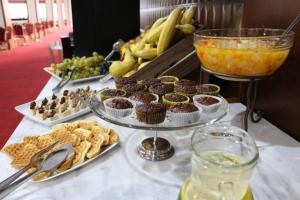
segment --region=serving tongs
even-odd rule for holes
[[[71,145],[67,144],[58,150],[54,151],[48,155],[45,159],[43,157],[46,153],[53,149],[53,148],[57,143],[58,145],[58,141],[43,149],[35,154],[34,155],[31,159],[30,163],[19,171],[6,179],[2,182],[0,184],[0,199],[2,199],[9,194],[15,190],[26,182],[33,176],[42,172],[45,172],[54,173],[59,166],[68,159],[72,156],[74,155],[74,151]],[[28,169],[29,169],[33,167],[37,169],[34,171],[24,176],[19,179],[17,179],[25,173]]]
[[[75,68],[73,69],[67,69],[67,70],[62,72],[62,76],[61,80],[52,90],[53,93],[55,93],[59,92],[61,88],[62,88],[68,83],[72,80],[75,72]],[[69,79],[65,80],[65,76],[70,72],[71,72]]]

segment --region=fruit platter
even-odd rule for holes
[[[104,76],[108,73],[108,66],[100,64],[104,61],[104,57],[96,52],[93,52],[92,56],[88,57],[75,57],[71,59],[68,58],[64,59],[62,63],[55,64],[51,64],[51,66],[49,67],[45,67],[44,70],[45,71],[50,74],[55,78],[60,81],[63,79],[68,81],[71,77],[70,83],[78,83],[88,81],[96,80]],[[73,70],[75,70],[73,75],[71,76]]]
[[[89,101],[92,96],[96,91],[92,89],[89,86],[85,88],[78,88],[74,91],[64,90],[62,94],[54,94],[51,96],[41,99],[29,102],[15,107],[16,110],[28,118],[39,123],[47,126],[51,126],[60,123],[70,120],[87,113],[90,112],[90,108],[88,106]]]

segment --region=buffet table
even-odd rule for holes
[[[88,199],[142,199],[146,200],[151,199],[172,200],[176,200],[182,183],[174,184],[167,183],[162,179],[152,178],[142,173],[128,161],[128,152],[125,151],[126,142],[132,134],[138,134],[142,131],[117,126],[104,121],[91,113],[80,117],[82,119],[95,119],[111,128],[115,129],[120,135],[120,146],[111,151],[87,165],[75,171],[48,181],[39,183],[29,182],[7,197],[7,199],[14,200],[24,199],[27,200],[38,200],[71,199],[75,200]],[[249,132],[256,140],[260,155],[260,159],[250,182],[255,200],[267,200],[300,199],[300,144],[285,133],[263,119],[260,123],[256,124],[249,123]],[[21,141],[24,135],[37,135],[49,131],[51,127],[46,127],[24,118],[20,123],[8,141],[7,144]],[[241,126],[243,113],[246,107],[241,104],[230,104],[229,113],[222,121],[222,123],[230,123],[234,125]],[[0,155],[0,180],[3,180],[15,171],[9,165],[9,160],[2,152]],[[98,82],[87,83],[67,86],[62,89],[73,89],[77,87],[84,87],[88,85],[97,90],[113,84],[112,81],[104,85]],[[39,95],[38,99],[51,95],[52,93],[51,89],[59,82],[53,78],[51,78]],[[170,160],[162,161],[171,166]],[[146,168],[149,161],[142,161]],[[165,137],[173,134],[171,133],[165,133]]]

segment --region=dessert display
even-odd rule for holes
[[[65,161],[57,170],[58,174],[71,169],[84,163],[91,159],[95,158],[112,145],[118,143],[119,137],[115,131],[104,126],[93,120],[82,120],[69,123],[64,123],[53,126],[51,131],[47,134],[36,136],[25,136],[22,142],[6,145],[1,151],[7,155],[12,159],[11,163],[11,167],[19,169],[28,165],[32,156],[40,150],[52,144],[58,140],[59,142],[54,148],[53,150],[58,149],[65,144],[71,144],[75,151],[75,155],[68,160]],[[41,173],[33,177],[34,180],[44,179],[52,175],[48,173]],[[28,170],[32,171],[33,169]]]
[[[175,123],[184,124],[194,123],[200,119],[200,114],[202,110],[193,104],[187,103],[176,103],[178,104],[174,104],[169,107],[168,110],[170,113],[169,117],[171,118],[169,119]]]
[[[169,84],[173,84],[177,81],[179,81],[179,78],[174,76],[161,76],[157,78],[163,82],[161,83]]]
[[[176,86],[174,91],[177,93],[186,95],[190,97],[191,97],[197,94],[197,91],[196,86],[184,85],[179,85],[177,86]]]
[[[179,80],[174,83],[175,87],[183,85],[190,86],[195,86],[198,84],[196,82],[191,80],[186,79],[182,79],[180,80]]]
[[[136,83],[138,82],[134,79],[126,77],[116,77],[115,80],[115,85],[117,89],[122,89],[124,85]]]
[[[109,69],[109,72],[112,77],[129,77],[139,70],[143,69],[146,66],[153,60],[157,57],[163,53],[177,41],[183,38],[188,35],[192,34],[196,29],[193,24],[193,17],[195,13],[195,6],[191,6],[190,8],[185,9],[182,7],[177,7],[171,12],[169,16],[160,18],[147,30],[139,35],[139,36],[125,43],[121,48],[121,59],[113,62]]]
[[[138,121],[143,122],[147,124],[157,124],[161,123],[165,120],[166,114],[166,108],[163,104],[159,103],[152,103],[148,104],[144,104],[138,105],[135,109],[136,114],[137,118]]]
[[[74,75],[73,76],[73,80],[83,79],[86,78],[93,77],[106,74],[108,69],[104,67],[105,66],[100,67],[100,63],[104,60],[104,57],[96,52],[93,52],[93,55],[90,57],[75,57],[71,59],[68,58],[64,59],[62,63],[56,64],[52,64],[49,68],[45,68],[56,75],[61,78],[64,73],[64,79],[66,80],[70,78],[71,72],[71,71],[75,69]]]
[[[149,88],[149,92],[159,95],[161,97],[165,94],[170,93],[174,91],[174,86],[173,84],[169,84],[161,83],[159,84],[155,84],[150,86]]]
[[[125,91],[127,96],[131,96],[133,94],[137,92],[145,92],[147,89],[148,88],[144,85],[137,83],[134,83],[130,84],[124,85],[122,89]]]
[[[158,102],[159,98],[158,95],[150,93],[144,92],[136,92],[136,93],[129,97],[132,100],[136,102],[136,104],[148,104],[154,102]]]
[[[131,114],[134,106],[134,104],[130,99],[121,97],[116,97],[105,100],[104,103],[103,101],[105,109],[108,114],[117,118],[125,117]]]
[[[102,101],[103,101],[110,98],[117,97],[124,97],[126,96],[126,92],[124,90],[118,89],[105,89],[101,91],[100,92],[99,94]]]
[[[280,38],[284,30],[276,29],[216,29],[214,30],[205,30],[195,33],[194,44],[198,56],[203,66],[208,70],[215,73],[240,76],[265,76],[273,74],[282,64],[286,59],[289,53],[289,49],[291,48],[293,43],[294,33],[287,34],[284,39]],[[276,42],[281,39],[280,43]]]
[[[163,104],[168,107],[175,104],[182,103],[187,103],[191,100],[190,99],[188,96],[181,94],[171,93],[167,93],[169,94],[165,94],[162,98]]]
[[[88,104],[91,96],[96,92],[89,87],[85,88],[80,88],[75,91],[71,92],[67,90],[64,91],[62,95],[57,95],[53,94],[51,97],[45,98],[41,100],[34,101],[30,103],[29,108],[31,115],[39,120],[54,121],[68,116],[81,110],[84,110],[88,108]]]
[[[218,109],[222,101],[222,99],[216,96],[208,95],[195,95],[193,98],[193,100],[194,104],[202,108],[204,112],[211,113],[216,112]]]
[[[200,84],[202,85],[198,85],[196,86],[197,92],[197,93],[201,94],[214,95],[218,95],[220,90],[220,87],[216,85],[212,84]]]

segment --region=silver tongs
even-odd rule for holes
[[[45,172],[54,173],[59,166],[68,159],[72,156],[74,155],[74,151],[71,145],[67,144],[58,150],[55,151],[51,153],[44,159],[43,158],[44,154],[52,150],[55,145],[58,144],[58,141],[51,145],[41,150],[32,156],[30,163],[16,173],[6,179],[0,183],[0,199],[2,199],[8,195],[26,182],[33,176],[42,172]],[[21,177],[28,169],[32,168],[32,167],[36,168],[36,170],[22,177]],[[22,178],[18,179],[20,177]]]
[[[55,93],[59,92],[61,88],[62,88],[73,79],[75,72],[75,68],[70,70],[68,68],[67,70],[62,72],[62,76],[61,80],[52,90],[53,93]],[[65,76],[70,72],[71,72],[69,79],[65,80]]]

